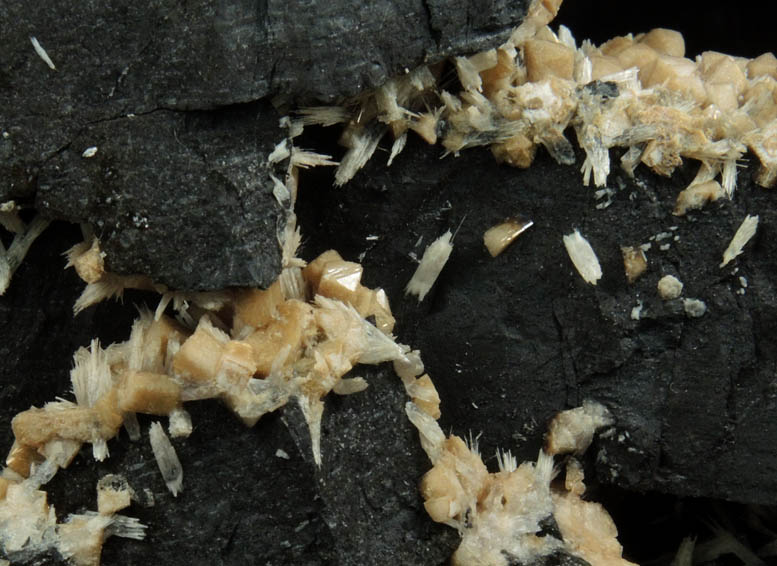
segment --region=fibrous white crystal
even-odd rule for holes
[[[335,185],[342,186],[352,178],[356,173],[360,169],[366,164],[375,151],[386,130],[384,125],[377,127],[369,127],[353,135],[350,148],[346,153],[339,165],[336,171],[335,178]]]
[[[586,282],[595,285],[602,275],[602,271],[597,257],[590,243],[576,230],[572,233],[564,236],[563,241],[568,254],[578,272]]]
[[[87,407],[91,407],[105,394],[110,390],[113,384],[111,371],[105,351],[100,347],[99,340],[93,338],[89,349],[79,348],[74,355],[74,367],[70,373],[73,392],[79,405]]]
[[[21,263],[35,239],[42,233],[45,228],[49,225],[50,221],[38,215],[33,220],[26,228],[23,232],[15,234],[12,242],[7,251],[1,242],[0,245],[0,296],[5,293],[10,283],[12,276]]]
[[[723,255],[723,260],[720,265],[721,269],[742,253],[744,247],[755,234],[758,226],[759,216],[755,216],[747,215],[736,232]]]
[[[89,283],[76,301],[73,308],[75,315],[88,307],[114,296],[120,298],[123,294],[124,288],[155,289],[148,277],[136,275],[132,276],[122,276],[111,273],[105,273],[99,280],[93,283]]]
[[[55,70],[57,69],[48,54],[39,42],[35,36],[30,36],[30,40],[33,46],[35,51],[42,60],[48,65],[50,69]]]
[[[339,123],[347,122],[351,117],[345,108],[341,106],[318,106],[316,107],[307,107],[301,108],[296,112],[301,115],[303,125],[320,125],[326,127]]]
[[[404,133],[393,142],[392,147],[389,158],[387,162],[387,167],[391,165],[396,157],[404,148],[406,144],[407,140],[407,133]]]
[[[421,261],[405,289],[405,294],[413,294],[418,297],[419,303],[423,300],[439,276],[439,275],[449,258],[453,248],[452,241],[452,232],[449,230],[429,245],[425,251]]]
[[[405,411],[408,418],[414,426],[418,429],[421,445],[432,463],[435,464],[440,458],[445,440],[445,435],[435,419],[412,402],[407,402],[405,406]]]
[[[313,151],[303,150],[296,147],[292,147],[291,152],[291,162],[292,166],[299,167],[305,169],[310,167],[323,166],[334,166],[339,164],[331,160],[331,156],[317,153]]]
[[[155,422],[151,424],[149,431],[149,440],[158,466],[165,482],[171,493],[175,496],[182,490],[183,471],[180,462],[173,446],[164,431],[160,423]]]
[[[143,524],[136,517],[129,517],[122,515],[116,514],[111,516],[111,522],[106,529],[106,537],[111,536],[115,536],[137,540],[144,540],[147,526]]]

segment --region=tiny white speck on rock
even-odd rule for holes
[[[640,299],[635,307],[633,307],[631,311],[631,315],[630,315],[632,320],[640,320],[642,311],[643,309],[643,303]]]
[[[290,458],[289,454],[283,450],[281,449],[277,449],[275,456],[282,459],[289,460]]]
[[[96,146],[92,146],[87,148],[83,151],[82,156],[84,158],[90,158],[94,156],[97,153],[98,149]]]

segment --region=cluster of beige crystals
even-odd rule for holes
[[[597,48],[586,41],[579,48],[566,27],[555,33],[547,26],[558,10],[561,0],[537,0],[523,24],[501,48],[454,60],[463,90],[457,96],[437,88],[439,69],[421,67],[360,98],[353,107],[306,108],[287,124],[298,133],[303,125],[347,123],[341,142],[349,148],[340,164],[281,142],[269,160],[275,163],[291,157],[286,181],[274,179],[276,199],[289,208],[289,223],[279,236],[284,258],[282,275],[268,290],[242,289],[211,293],[175,293],[142,276],[124,277],[105,272],[98,241],[90,235],[68,253],[68,262],[89,285],[75,307],[77,312],[128,287],[158,290],[163,296],[156,313],[141,311],[128,341],[102,348],[97,341],[76,352],[72,378],[74,401],[59,399],[16,415],[12,424],[15,440],[0,479],[0,540],[6,553],[25,556],[53,547],[77,565],[98,565],[103,540],[111,535],[143,539],[145,526],[117,512],[130,505],[133,491],[121,477],[103,478],[98,486],[98,511],[70,517],[60,524],[41,487],[61,468],[67,467],[85,443],[91,443],[96,460],[109,456],[108,442],[124,426],[133,440],[141,437],[137,413],[168,417],[170,436],[187,436],[193,430],[184,402],[218,397],[249,426],[295,398],[309,425],[314,461],[321,465],[320,428],[326,394],[355,394],[368,386],[361,377],[347,377],[356,364],[392,363],[410,398],[405,409],[433,466],[420,482],[426,510],[432,519],[458,529],[463,539],[452,561],[461,565],[500,565],[565,550],[595,565],[625,565],[614,524],[600,505],[582,500],[584,486],[580,464],[571,456],[565,459],[564,481],[555,481],[554,455],[583,453],[596,429],[613,423],[605,408],[593,402],[559,415],[552,423],[538,461],[519,464],[509,453],[498,453],[499,471],[489,473],[474,442],[443,433],[438,424],[440,399],[417,351],[397,342],[392,334],[395,322],[385,292],[361,285],[362,267],[329,250],[307,265],[295,255],[300,239],[293,213],[299,167],[337,164],[336,182],[344,185],[371,157],[381,139],[389,130],[394,138],[389,164],[405,146],[408,130],[452,153],[477,145],[489,145],[498,162],[528,168],[541,144],[561,163],[574,163],[574,152],[563,131],[572,126],[587,157],[582,169],[584,180],[603,187],[610,171],[609,148],[625,147],[620,165],[630,174],[640,162],[667,176],[688,156],[702,162],[697,178],[678,197],[674,214],[679,215],[734,192],[737,162],[749,148],[762,162],[757,181],[768,188],[777,182],[777,61],[771,53],[751,60],[706,51],[695,61],[685,58],[682,35],[662,28],[636,36],[618,37]],[[164,481],[175,496],[184,488],[183,469],[160,423],[152,423],[149,435]],[[485,243],[494,257],[532,223],[512,219],[488,232]],[[643,250],[628,246],[622,250],[630,282],[647,268]],[[564,540],[539,535],[540,522],[553,515]],[[21,260],[1,249],[0,280]],[[5,208],[0,219],[24,236],[27,229]],[[586,279],[594,283],[602,274],[593,270]],[[177,313],[174,319],[165,314],[170,304]],[[32,243],[20,235],[19,249]]]
[[[592,177],[596,186],[604,186],[611,168],[609,148],[625,147],[620,166],[631,175],[639,162],[668,177],[688,157],[702,162],[697,178],[678,197],[675,212],[679,216],[712,200],[733,195],[736,183],[736,165],[749,148],[762,163],[755,181],[766,188],[777,184],[777,58],[770,52],[752,60],[709,51],[692,60],[686,57],[682,34],[666,29],[615,38],[598,47],[585,40],[579,47],[569,30],[562,25],[557,33],[547,26],[559,10],[560,0],[534,1],[526,20],[503,46],[468,57],[457,57],[454,62],[463,91],[455,95],[438,87],[442,66],[417,68],[356,101],[352,113],[342,108],[317,107],[305,109],[301,116],[304,124],[348,123],[340,142],[349,149],[337,169],[337,182],[344,185],[373,154],[381,137],[389,131],[395,139],[389,164],[405,146],[407,131],[412,131],[431,144],[440,143],[448,154],[477,145],[489,145],[498,162],[524,168],[531,165],[538,147],[543,145],[559,163],[574,164],[574,151],[563,131],[572,126],[586,157],[582,170],[586,186]]]
[[[321,465],[320,432],[324,395],[356,393],[368,386],[362,378],[346,376],[356,364],[391,361],[410,398],[405,409],[433,465],[420,484],[429,516],[459,529],[464,540],[454,559],[457,564],[504,564],[507,556],[526,559],[564,549],[595,560],[591,564],[623,564],[613,522],[599,505],[582,501],[582,480],[573,458],[567,465],[567,483],[575,476],[576,486],[551,490],[554,453],[583,452],[596,428],[612,423],[605,408],[594,403],[562,414],[552,423],[546,450],[541,452],[537,463],[518,464],[508,453],[499,455],[500,472],[489,474],[476,448],[453,435],[446,438],[438,424],[440,399],[417,351],[396,342],[391,333],[395,323],[384,292],[361,285],[362,266],[344,260],[334,251],[328,251],[304,267],[294,258],[281,278],[266,290],[250,289],[189,296],[186,307],[179,303],[178,321],[159,312],[141,311],[126,342],[102,348],[97,341],[77,351],[71,377],[75,402],[60,399],[18,414],[11,423],[16,438],[0,482],[0,537],[7,552],[35,552],[54,546],[77,565],[99,565],[100,550],[107,535],[143,538],[145,526],[116,512],[131,504],[131,488],[118,477],[98,484],[98,512],[72,516],[59,525],[40,486],[69,465],[84,443],[92,443],[94,457],[100,461],[109,455],[107,442],[124,426],[131,438],[140,439],[137,413],[168,417],[171,436],[187,436],[193,430],[183,403],[208,398],[220,398],[249,426],[295,397],[308,421],[315,461]],[[163,477],[174,496],[183,489],[183,471],[173,448],[159,423],[153,423],[148,434]],[[70,254],[70,262],[83,275],[94,274],[97,280],[118,277],[100,272],[100,253],[97,245],[81,245]],[[566,541],[537,535],[542,520],[554,514]],[[596,518],[581,525],[575,516],[582,511]],[[600,557],[607,544],[613,547]]]

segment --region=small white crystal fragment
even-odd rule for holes
[[[437,421],[431,416],[420,408],[414,402],[410,401],[405,404],[405,411],[410,421],[418,430],[422,447],[429,457],[432,464],[436,464],[442,454],[445,436]]]
[[[602,270],[598,259],[593,249],[588,241],[576,230],[572,233],[564,236],[563,241],[568,254],[578,272],[585,281],[590,284],[595,285],[602,276]]]
[[[151,446],[160,471],[167,486],[171,493],[175,496],[182,490],[183,471],[179,460],[174,448],[159,422],[155,422],[150,425],[149,436]]]
[[[39,42],[35,36],[30,36],[30,39],[35,51],[42,60],[48,65],[51,70],[57,70],[53,62],[45,50]]]
[[[449,230],[429,245],[426,249],[420,263],[406,287],[405,294],[413,294],[418,297],[419,303],[423,300],[436,281],[448,260],[453,248],[452,241],[452,232]]]
[[[723,267],[729,263],[742,253],[744,247],[756,232],[759,220],[759,216],[755,216],[747,215],[738,229],[724,253],[722,262],[719,267]]]
[[[90,158],[97,154],[98,149],[97,146],[90,146],[83,151],[82,156],[84,158]]]
[[[339,395],[349,395],[363,391],[368,387],[368,383],[361,377],[356,377],[352,378],[342,378],[333,387],[333,392]]]

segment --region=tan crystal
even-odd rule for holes
[[[626,277],[629,284],[631,284],[647,270],[647,259],[643,250],[638,247],[629,246],[627,247],[621,247],[621,249]]]
[[[530,39],[524,45],[525,60],[529,81],[536,82],[554,76],[559,78],[571,80],[573,75],[574,68],[575,52],[567,46],[560,43],[538,39]]]
[[[132,412],[157,415],[168,415],[181,403],[181,387],[165,374],[142,371],[129,371],[124,374],[123,379],[118,391],[118,409],[124,412]]]

